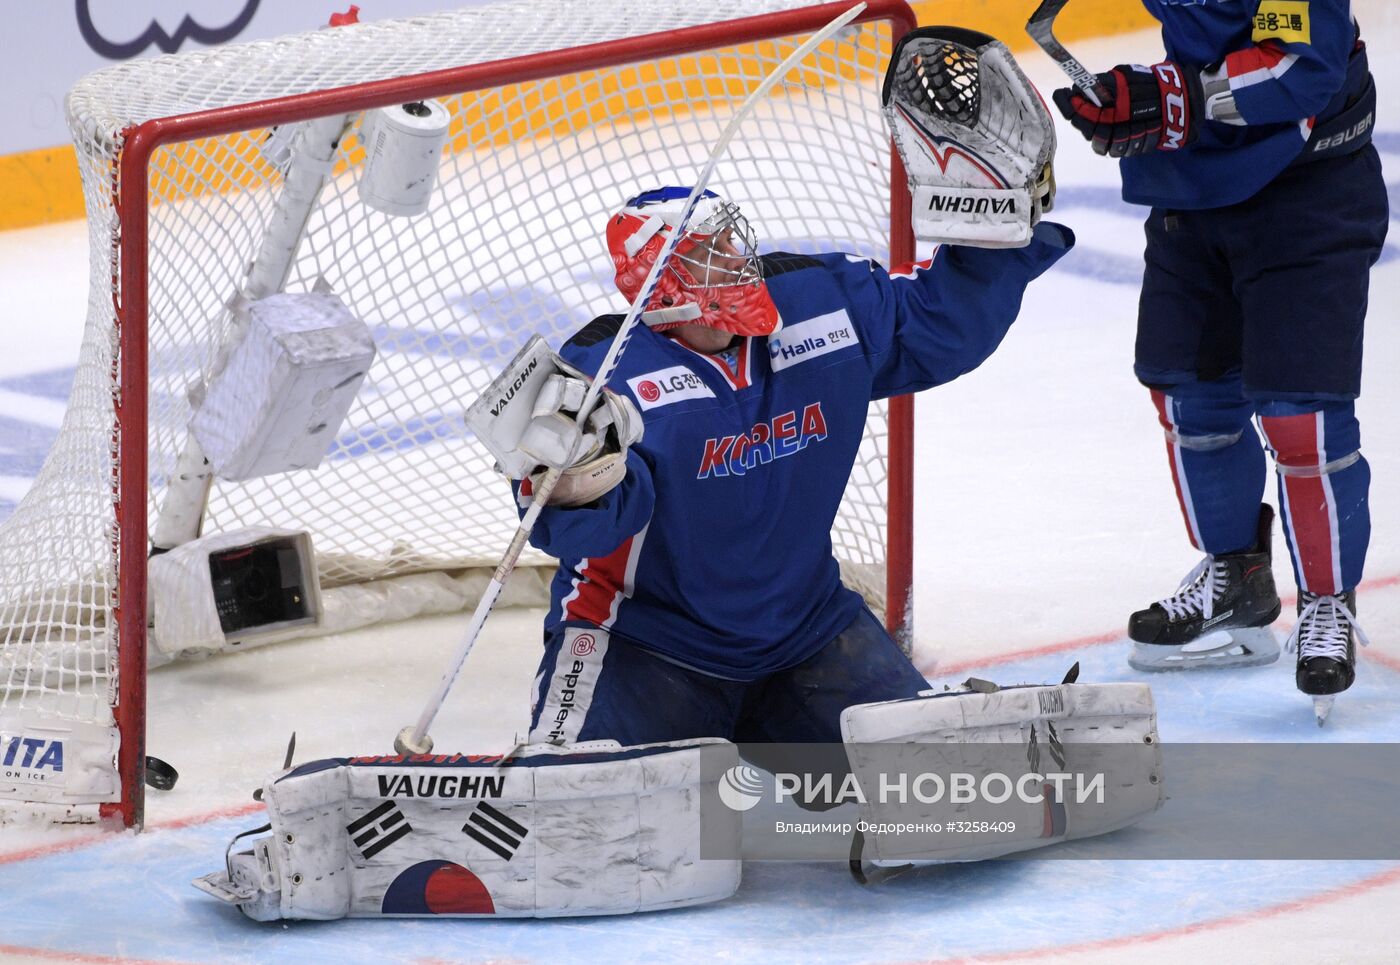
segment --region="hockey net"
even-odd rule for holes
[[[508,3],[406,20],[362,24],[118,65],[80,81],[66,103],[87,198],[92,278],[85,334],[67,412],[55,444],[26,497],[0,529],[0,796],[73,815],[90,808],[133,825],[141,820],[149,536],[189,430],[191,405],[228,335],[231,306],[275,216],[283,174],[263,152],[272,128],[339,113],[351,123],[289,266],[287,292],[327,285],[371,328],[379,354],[320,468],[211,487],[203,533],[266,526],[310,532],[326,598],[371,583],[382,601],[399,582],[428,579],[373,615],[330,620],[330,629],[474,603],[472,567],[494,567],[517,521],[508,491],[463,425],[463,411],[532,333],[557,346],[593,316],[621,308],[601,238],[607,214],[638,189],[693,179],[731,113],[789,51],[846,6],[779,0],[624,0]],[[888,262],[911,258],[902,174],[891,192],[892,153],[879,114],[879,80],[896,36],[914,25],[906,4],[875,0],[857,24],[810,56],[741,128],[711,186],[742,204],[766,250],[842,250]],[[901,621],[908,582],[907,399],[875,406],[832,538],[848,578]],[[365,206],[355,192],[365,155],[356,133],[364,110],[434,97],[453,115],[429,211],[398,219]],[[527,572],[511,579],[520,600],[546,581]],[[549,565],[533,550],[522,563]]]

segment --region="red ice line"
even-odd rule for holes
[[[1124,630],[1117,630],[988,657],[982,657],[951,664],[942,664],[931,661],[917,668],[926,676],[949,676],[980,668],[1008,663],[1054,653],[1078,649],[1089,646],[1123,641],[1127,638]],[[1373,591],[1390,588],[1400,585],[1400,573],[1364,582],[1359,586],[1361,591]],[[1376,662],[1390,669],[1400,671],[1400,658],[1378,653],[1374,647],[1365,652],[1365,660]],[[1281,598],[1286,612],[1296,604],[1296,593]]]

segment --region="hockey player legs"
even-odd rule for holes
[[[797,664],[749,682],[702,674],[606,631],[572,628],[547,633],[536,686],[530,743],[570,743],[610,739],[628,745],[682,740],[699,735],[722,737],[740,743],[841,743],[840,713],[852,704],[912,697],[929,686],[868,609],[862,609],[848,627],[817,653]]]
[[[1221,607],[1238,629],[1260,629],[1272,619],[1271,590],[1260,576],[1250,589],[1246,573],[1268,564],[1260,441],[1247,421],[1253,415],[1278,468],[1280,511],[1300,592],[1299,625],[1289,642],[1298,652],[1297,683],[1324,719],[1332,695],[1351,684],[1355,611],[1349,595],[1360,580],[1369,534],[1368,481],[1353,405],[1360,391],[1361,355],[1369,271],[1379,255],[1387,227],[1387,199],[1376,150],[1369,142],[1376,97],[1365,46],[1348,4],[1314,5],[1287,22],[1254,16],[1252,4],[1231,5],[1236,12],[1156,0],[1144,4],[1161,23],[1167,59],[1147,69],[1123,64],[1097,77],[1114,101],[1100,106],[1071,88],[1055,92],[1054,102],[1097,153],[1120,157],[1125,201],[1150,206],[1134,372],[1153,393],[1188,534],[1207,557],[1177,594],[1133,615],[1134,665],[1144,669],[1268,662],[1248,645],[1221,650],[1206,639]]]
[[[1188,536],[1216,567],[1236,566],[1224,583],[1247,598],[1225,626],[1258,627],[1270,623],[1272,580],[1265,565],[1252,590],[1243,583],[1251,567],[1268,562],[1267,508],[1259,509],[1264,487],[1266,445],[1276,464],[1281,521],[1300,591],[1331,597],[1347,594],[1360,582],[1370,528],[1367,498],[1369,478],[1352,401],[1360,391],[1360,351],[1366,303],[1354,297],[1381,246],[1376,207],[1385,203],[1372,148],[1353,156],[1296,166],[1244,204],[1206,211],[1154,211],[1148,220],[1149,256],[1141,301],[1136,372],[1151,387]],[[1133,664],[1140,669],[1164,669],[1142,653],[1156,649],[1136,613],[1129,633],[1137,643]],[[1300,635],[1299,687],[1312,696],[1327,692],[1301,666],[1314,658],[1311,633]],[[1238,650],[1198,662],[1250,665],[1266,641],[1257,635]],[[1177,622],[1196,620],[1199,634],[1220,627],[1208,624],[1225,591],[1221,589]],[[1351,676],[1332,674],[1330,688]],[[1224,285],[1231,276],[1249,281]]]

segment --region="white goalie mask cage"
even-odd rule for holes
[[[717,201],[704,223],[688,232],[688,236],[697,243],[684,254],[676,256],[692,278],[705,281],[703,287],[714,288],[753,284],[761,280],[756,234],[736,203]]]

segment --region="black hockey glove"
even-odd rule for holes
[[[1053,99],[1060,111],[1091,144],[1095,153],[1117,157],[1136,156],[1151,150],[1178,150],[1195,141],[1202,100],[1201,85],[1198,72],[1169,61],[1150,66],[1121,65],[1097,77],[1113,98],[1101,107],[1095,107],[1077,88],[1062,88],[1054,92]]]

